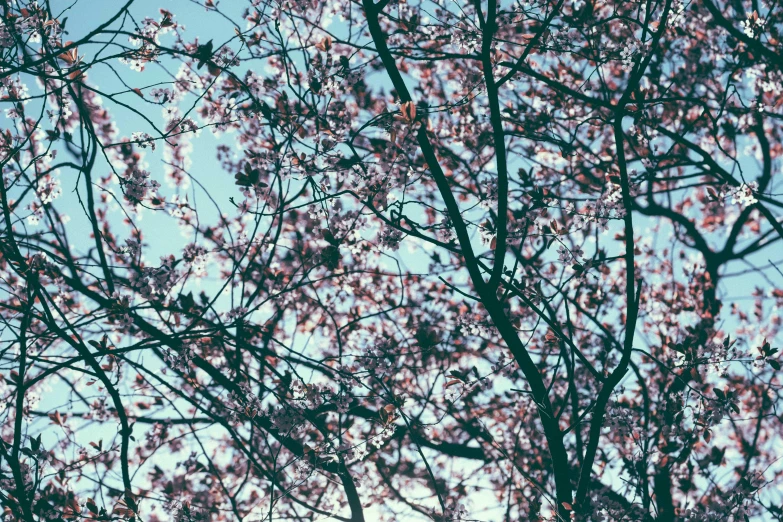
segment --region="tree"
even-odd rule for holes
[[[783,10],[777,3],[661,0],[631,1],[261,0],[168,2],[162,10],[148,2],[1,1],[0,99],[5,112],[0,142],[2,216],[0,224],[0,412],[0,491],[6,520],[570,520],[653,521],[782,520],[780,310],[783,305],[780,199]]]

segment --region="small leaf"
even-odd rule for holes
[[[53,414],[48,415],[52,421],[56,424],[60,426],[62,426],[63,419],[59,411],[57,411]]]
[[[136,513],[131,509],[130,510],[128,504],[124,500],[120,499],[116,504],[113,509],[113,514],[116,514],[117,516],[130,518],[135,517]]]
[[[412,101],[408,101],[401,105],[401,115],[403,119],[409,123],[414,121],[416,117],[416,106]]]
[[[332,39],[331,37],[327,35],[327,36],[323,38],[320,42],[316,44],[316,48],[321,51],[328,52],[332,47]]]
[[[328,228],[325,228],[321,229],[324,239],[332,245],[336,247],[339,243],[331,232]]]
[[[98,509],[97,505],[93,499],[92,498],[88,498],[86,502],[86,506],[89,511],[96,514],[98,513]]]
[[[138,512],[138,506],[136,501],[132,494],[129,490],[125,490],[125,501],[128,507],[132,509],[134,512]]]
[[[673,345],[670,345],[670,348],[680,353],[685,353],[685,350],[682,344],[678,343],[677,343]]]

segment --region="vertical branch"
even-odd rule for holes
[[[584,504],[589,488],[592,469],[600,438],[606,408],[612,393],[626,373],[630,362],[639,306],[639,295],[641,288],[641,280],[639,284],[639,289],[635,291],[636,283],[633,222],[632,211],[632,200],[624,150],[624,140],[622,126],[622,117],[619,113],[615,118],[614,131],[617,156],[620,173],[623,205],[626,210],[624,218],[627,309],[625,335],[621,360],[604,383],[596,400],[589,432],[589,438],[583,462],[575,501],[581,510],[587,508]]]
[[[489,0],[487,16],[482,35],[481,59],[490,112],[490,119],[493,131],[493,137],[498,179],[498,207],[496,227],[497,242],[495,246],[494,263],[488,284],[490,288],[497,288],[503,272],[507,240],[508,218],[508,192],[509,188],[506,150],[502,119],[500,112],[498,86],[494,80],[492,58],[492,47],[496,26],[497,0]]]
[[[568,521],[572,497],[569,460],[560,428],[545,385],[537,367],[519,338],[494,290],[484,282],[477,260],[473,252],[468,232],[457,202],[428,137],[423,123],[417,135],[419,145],[445,203],[465,259],[466,266],[474,286],[498,331],[519,364],[530,386],[532,395],[537,405],[552,461],[557,499],[556,509],[559,517]],[[410,94],[385,41],[385,37],[378,20],[378,11],[370,0],[363,1],[367,17],[369,30],[384,65],[403,102],[412,101]]]
[[[627,372],[630,363],[639,308],[639,297],[642,283],[641,279],[636,290],[633,214],[633,199],[630,193],[630,184],[624,147],[623,118],[625,107],[642,78],[665,31],[672,0],[666,0],[658,30],[653,36],[650,50],[634,70],[614,113],[613,131],[620,177],[623,206],[625,210],[624,223],[626,278],[626,314],[625,337],[621,359],[619,363],[604,383],[595,402],[589,433],[589,437],[580,475],[576,497],[578,509],[586,511],[589,507],[586,502],[591,480],[592,469],[600,439],[606,407],[615,388]]]
[[[27,280],[27,302],[23,314],[19,337],[19,351],[20,349],[18,380],[16,381],[17,389],[15,404],[15,412],[13,442],[11,455],[8,459],[16,486],[16,495],[25,520],[32,522],[31,499],[28,498],[19,458],[22,434],[22,423],[24,415],[25,379],[27,363],[27,341],[26,337],[30,322],[34,301],[31,290],[31,282]]]

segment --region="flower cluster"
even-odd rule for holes
[[[449,243],[452,241],[456,240],[457,237],[450,220],[448,217],[444,217],[441,222],[440,226],[437,229],[437,235],[439,240],[445,243]]]
[[[313,465],[308,462],[304,460],[298,460],[294,466],[294,479],[297,481],[303,481],[310,477],[314,470]]]
[[[26,462],[20,462],[18,465],[24,487],[28,492],[33,490],[35,485],[34,478],[34,473],[32,467]],[[17,484],[12,474],[8,471],[3,473],[2,474],[0,480],[0,488],[6,491],[17,491]]]
[[[137,27],[137,32],[129,36],[129,43],[137,47],[119,58],[120,63],[129,65],[132,70],[139,72],[143,71],[145,64],[154,60],[160,54],[159,45],[160,41],[158,37],[171,31],[177,27],[176,23],[173,19],[173,14],[165,9],[161,9],[161,19],[158,21],[148,17],[142,20]]]
[[[622,64],[622,68],[626,71],[631,71],[638,56],[642,54],[646,48],[645,44],[636,38],[632,38],[624,45],[620,51],[620,57]]]
[[[591,223],[595,223],[602,229],[608,229],[608,224],[610,219],[622,219],[626,213],[622,198],[622,189],[621,185],[610,181],[607,185],[607,192],[598,200],[584,203],[581,208],[570,204],[566,207],[566,211],[573,215],[571,229],[577,230],[585,227]],[[637,196],[640,190],[639,185],[633,183],[629,183],[629,193],[631,197]],[[537,220],[536,224],[539,228],[549,223],[545,220]]]
[[[469,53],[475,53],[481,46],[481,33],[472,25],[465,23],[460,23],[452,33],[451,40],[452,44],[460,50]]]
[[[153,137],[149,134],[145,132],[134,132],[131,136],[131,141],[137,143],[139,147],[144,148],[150,148],[153,152],[156,148],[156,144]]]
[[[328,385],[315,383],[307,384],[297,379],[292,382],[291,387],[291,392],[296,403],[303,408],[312,410],[318,408],[331,398],[334,394],[333,390]]]
[[[237,66],[239,62],[235,52],[231,48],[227,46],[223,46],[216,51],[212,57],[212,61],[219,67],[223,68],[227,68]]]
[[[122,332],[127,332],[134,322],[129,312],[130,308],[131,298],[127,295],[122,295],[120,292],[116,291],[112,294],[112,299],[114,302],[114,312],[112,319]]]
[[[495,248],[493,244],[497,236],[496,232],[490,220],[485,220],[478,226],[479,232],[479,236],[482,244],[491,248]]]
[[[634,417],[629,408],[619,402],[615,402],[606,409],[606,426],[610,427],[615,432],[624,437],[630,437],[636,439],[638,436],[638,428],[639,424]]]
[[[629,506],[624,502],[619,501],[611,495],[611,489],[607,487],[595,490],[591,495],[591,501],[590,506],[593,518],[587,518],[583,520],[621,521],[622,520],[642,520],[645,516],[640,506],[636,504]]]
[[[392,364],[388,354],[391,349],[391,342],[387,339],[380,339],[375,345],[366,347],[362,356],[358,358],[358,362],[362,367],[366,371],[370,374],[378,377],[382,377],[392,370]]]
[[[737,204],[743,207],[749,206],[755,204],[757,200],[754,193],[758,191],[758,183],[754,181],[748,183],[744,183],[736,187],[726,184],[722,188],[720,194],[720,198],[731,198],[731,204]]]
[[[685,5],[683,0],[675,0],[671,5],[669,17],[667,21],[667,27],[672,28],[677,27],[682,28],[685,24]]]
[[[209,512],[205,510],[197,508],[191,505],[189,501],[172,500],[164,506],[164,510],[170,514],[173,522],[205,522],[209,520]]]
[[[176,272],[173,267],[173,257],[161,257],[161,266],[157,267],[144,267],[130,275],[130,284],[132,288],[146,299],[160,298],[164,296],[169,292],[176,282],[177,276]]]
[[[37,226],[44,217],[43,207],[34,202],[27,206],[27,209],[31,212],[27,219],[27,223],[32,226]]]
[[[481,207],[487,210],[494,210],[497,204],[498,196],[498,186],[497,179],[491,178],[484,182],[482,186],[483,190],[483,197],[480,203]]]
[[[734,487],[717,495],[711,495],[706,502],[699,503],[692,507],[684,509],[681,515],[682,519],[691,522],[711,522],[716,520],[739,521],[748,520],[748,516],[752,515],[751,507],[748,502],[765,483],[764,476],[760,473],[756,472],[740,479]]]
[[[368,445],[373,447],[379,449],[389,441],[393,436],[396,430],[396,426],[392,423],[384,425],[382,429],[376,434],[369,437],[367,441]]]
[[[184,248],[183,255],[183,259],[191,268],[196,275],[202,275],[206,273],[206,266],[209,260],[209,251],[202,246],[191,243]]]
[[[36,192],[42,203],[44,205],[51,203],[62,195],[62,190],[59,176],[58,176],[56,172],[52,174],[47,174],[38,179]]]
[[[229,420],[233,423],[238,423],[241,416],[251,419],[262,413],[262,409],[261,400],[253,393],[248,384],[244,383],[239,383],[240,393],[232,391],[226,405],[229,410]]]
[[[345,392],[339,394],[335,396],[332,402],[334,403],[336,407],[338,412],[343,413],[347,413],[350,409],[353,398],[349,393]]]
[[[125,245],[117,249],[117,253],[121,256],[126,257],[132,259],[139,255],[141,249],[141,245],[139,240],[135,238],[127,238],[125,241]]]
[[[379,246],[382,250],[395,251],[399,249],[399,245],[403,238],[403,232],[389,226],[384,226],[381,230],[378,237]]]
[[[468,512],[464,505],[459,502],[455,500],[448,503],[444,512],[443,520],[446,522],[457,522],[465,520],[468,520]]]
[[[268,411],[268,417],[273,426],[279,431],[286,434],[295,436],[303,431],[305,422],[305,417],[303,411],[295,404],[288,404],[281,407],[275,408],[270,407]]]
[[[14,20],[15,28],[15,32],[28,35],[28,43],[40,43],[46,38],[51,46],[58,45],[62,29],[58,20],[49,18],[47,11],[40,6],[37,1],[32,1],[27,4],[25,9],[21,11],[22,16]],[[6,28],[4,19],[0,26],[0,44],[4,47],[11,47],[13,40],[9,41],[7,46],[1,43],[7,40],[4,29]]]
[[[133,203],[140,203],[149,195],[155,195],[156,192],[160,185],[157,181],[151,179],[150,173],[141,169],[131,169],[125,173],[121,179],[125,190],[125,195],[128,200]]]
[[[497,363],[491,366],[492,372],[508,377],[512,377],[515,372],[516,372],[517,368],[516,362],[512,359],[508,358],[505,354],[501,353]]]
[[[172,367],[181,371],[187,371],[188,367],[194,356],[194,345],[190,344],[183,345],[176,349],[172,348],[167,349],[164,355],[164,361]]]
[[[463,314],[457,317],[457,326],[467,333],[473,335],[486,338],[492,334],[492,330],[489,321],[486,319],[479,319],[473,314],[466,313],[468,314]]]
[[[765,21],[759,17],[758,12],[754,10],[753,12],[747,14],[747,19],[741,22],[741,26],[745,35],[751,38],[755,38],[756,36],[760,35],[763,30],[765,23]]]
[[[225,314],[225,318],[227,323],[232,324],[237,321],[242,319],[246,316],[248,312],[247,308],[243,306],[239,306],[231,309]]]
[[[564,263],[567,263],[573,260],[578,262],[578,258],[582,257],[584,254],[584,252],[580,246],[575,246],[570,249],[564,245],[560,244],[562,245],[558,248],[558,253],[560,261]]]

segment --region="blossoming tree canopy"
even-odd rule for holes
[[[0,494],[4,520],[249,521],[275,520],[410,521],[770,521],[783,519],[783,441],[780,352],[783,299],[783,195],[781,128],[783,109],[783,7],[774,2],[711,0],[332,0],[121,0],[0,0],[0,205]]]

